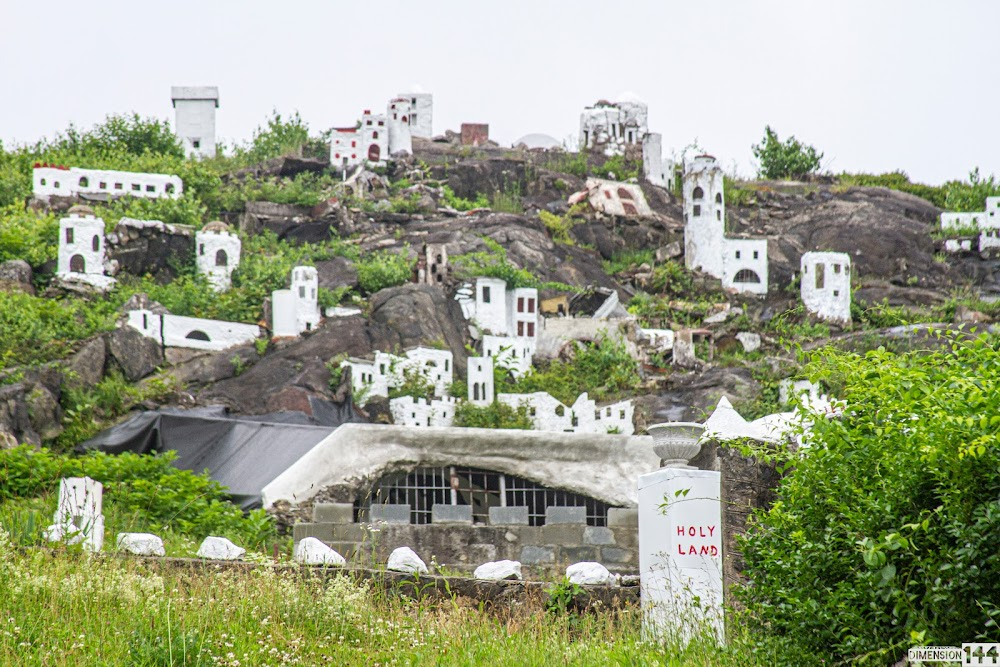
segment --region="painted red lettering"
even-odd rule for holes
[[[713,558],[714,557],[718,556],[718,548],[714,545],[713,544],[710,548],[710,554]]]
[[[714,533],[715,526],[709,526],[709,536],[712,536]]]
[[[685,534],[685,530],[684,526],[678,526],[677,529],[677,535],[682,536],[686,535]]]
[[[693,526],[688,529],[688,535],[692,537],[696,536],[697,532],[696,528]]]

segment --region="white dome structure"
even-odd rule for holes
[[[561,148],[562,144],[550,135],[539,133],[531,133],[523,136],[514,142],[514,148],[523,145],[529,149],[546,149]]]

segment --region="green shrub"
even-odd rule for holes
[[[534,428],[526,406],[513,407],[504,403],[496,402],[483,406],[478,406],[467,401],[462,401],[457,405],[454,420],[454,425],[460,427],[502,429],[529,430]]]
[[[786,664],[852,663],[891,665],[912,645],[947,645],[996,640],[1000,610],[1000,420],[994,409],[1000,390],[1000,356],[996,339],[983,337],[967,343],[954,342],[942,351],[893,354],[881,348],[861,356],[828,348],[818,353],[806,368],[808,378],[828,384],[849,406],[842,419],[809,416],[808,448],[786,458],[787,471],[777,491],[777,502],[767,511],[757,513],[742,544],[749,583],[739,593],[758,629],[790,646],[804,658]]]
[[[373,294],[385,288],[401,285],[410,281],[412,277],[413,266],[408,254],[408,250],[404,248],[403,252],[395,253],[384,251],[378,251],[358,260],[356,264],[359,285],[366,294]]]
[[[471,200],[459,197],[454,192],[448,185],[441,186],[441,199],[443,204],[459,211],[466,211],[481,208],[486,208],[490,206],[489,198],[483,193],[477,194],[476,200]]]
[[[174,468],[171,464],[176,454],[142,455],[131,453],[116,455],[93,452],[80,456],[61,455],[45,448],[36,449],[27,445],[0,452],[0,501],[55,494],[62,476],[88,476],[104,484],[104,504],[113,504],[119,512],[130,514],[140,523],[154,532],[162,527],[201,539],[210,534],[231,536],[251,547],[275,536],[275,527],[262,509],[245,516],[238,506],[230,503],[224,487],[206,476]]]
[[[871,174],[861,173],[855,174],[841,173],[837,178],[838,184],[844,187],[856,186],[869,187],[883,187],[916,195],[928,201],[941,208],[945,207],[948,189],[944,186],[932,186],[911,182],[907,174],[901,170],[879,174]]]
[[[15,259],[23,259],[36,270],[47,262],[57,258],[58,246],[59,220],[56,215],[27,210],[17,203],[0,209],[0,262]]]
[[[633,178],[638,178],[642,170],[642,161],[630,160],[621,155],[616,155],[609,158],[602,163],[599,169],[594,169],[592,174],[602,178],[609,178],[613,174],[614,180],[623,181]]]
[[[308,125],[303,121],[296,110],[286,121],[277,110],[273,110],[271,116],[266,119],[266,126],[259,126],[254,132],[252,140],[247,145],[236,148],[235,153],[237,160],[244,164],[254,164],[285,155],[300,153],[304,145],[310,141]]]
[[[604,339],[598,342],[580,344],[571,361],[555,360],[537,367],[519,379],[510,382],[510,393],[527,393],[545,391],[565,404],[570,405],[584,392],[589,392],[590,398],[597,400],[612,399],[639,388],[641,383],[636,360],[630,355],[624,343],[610,339]]]
[[[792,178],[801,178],[815,172],[819,169],[823,154],[817,152],[814,147],[803,144],[793,136],[788,138],[785,142],[781,142],[777,134],[767,125],[761,143],[752,146],[752,152],[759,162],[759,175],[764,178],[776,180]]]
[[[563,217],[541,209],[538,213],[539,218],[549,232],[554,242],[566,245],[574,245],[574,241],[570,233],[572,229],[581,219],[575,218],[569,213]]]
[[[233,179],[220,190],[219,200],[222,210],[231,211],[242,211],[247,201],[264,201],[277,203],[312,207],[332,197],[338,181],[333,175],[304,172],[290,178],[275,178],[267,177],[259,179],[250,177],[240,180]]]
[[[480,251],[452,257],[452,263],[455,268],[457,278],[467,280],[482,276],[506,280],[508,290],[522,287],[540,287],[540,281],[527,269],[519,268],[509,261],[506,251],[499,243],[489,238],[483,238],[484,243],[487,247],[487,251]]]
[[[631,249],[618,252],[613,255],[611,260],[603,260],[602,265],[606,274],[612,276],[616,275],[625,271],[637,268],[643,264],[653,265],[655,260],[655,251],[651,249]]]
[[[691,274],[678,262],[671,260],[667,260],[654,268],[652,277],[649,282],[649,288],[655,293],[678,297],[688,295],[693,288],[693,280]]]

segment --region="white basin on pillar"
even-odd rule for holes
[[[684,469],[696,469],[687,463],[698,454],[701,447],[700,442],[706,428],[704,424],[689,422],[667,422],[648,426],[647,433],[654,438],[653,450],[662,459],[662,467]]]

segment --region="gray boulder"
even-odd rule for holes
[[[163,363],[164,359],[162,348],[155,340],[146,337],[136,330],[128,326],[123,326],[110,333],[107,338],[107,355],[118,365],[126,379],[132,382],[138,381],[150,374]]]

